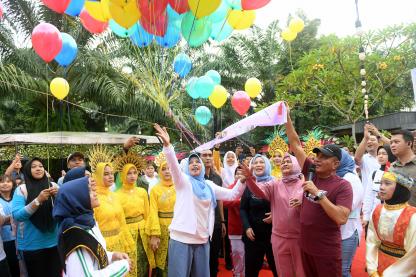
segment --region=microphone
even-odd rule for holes
[[[316,169],[316,166],[315,165],[311,165],[308,170],[307,181],[312,181],[313,177],[314,177]],[[311,194],[308,192],[306,192],[306,197],[311,198],[313,198]]]

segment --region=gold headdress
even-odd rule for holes
[[[305,140],[304,150],[307,155],[308,156],[312,154],[316,156],[316,154],[312,152],[314,148],[317,148],[322,146],[322,144],[320,138],[320,132],[319,130],[315,130],[311,132],[310,132],[308,136],[306,142]]]
[[[157,167],[160,167],[163,162],[166,162],[166,156],[163,152],[162,150],[155,158],[155,161],[154,162]]]
[[[91,166],[91,171],[94,172],[96,171],[96,168],[99,163],[112,163],[112,162],[114,158],[114,154],[110,149],[103,145],[99,144],[98,144],[92,147],[92,149],[88,151],[87,155],[89,160],[90,168]]]
[[[131,151],[130,150],[127,154],[125,153],[115,158],[113,163],[114,165],[114,170],[120,172],[122,171],[124,166],[127,164],[133,164],[139,172],[145,170],[146,166],[146,160],[140,155]]]
[[[269,150],[268,152],[271,157],[273,157],[277,155],[279,153],[283,158],[283,156],[289,149],[287,144],[279,134],[276,134],[276,135],[272,141],[269,146]]]

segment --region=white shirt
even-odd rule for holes
[[[353,192],[353,198],[352,209],[348,219],[347,223],[341,226],[341,235],[343,240],[350,238],[354,233],[357,230],[360,239],[361,236],[362,226],[360,220],[360,213],[361,207],[363,200],[364,194],[364,190],[361,182],[359,178],[356,174],[348,172],[343,178],[348,181],[351,185]]]
[[[0,261],[3,261],[6,257],[6,255],[3,247],[3,243],[1,235],[1,231],[0,234]],[[4,213],[2,205],[0,205],[0,217],[4,217],[5,215],[5,213]],[[1,224],[0,226],[1,228]]]
[[[159,180],[157,176],[158,175],[154,175],[154,177],[149,177],[146,175],[144,175],[145,178],[149,185],[148,188],[148,193],[149,195],[151,190],[157,183],[158,185]]]
[[[363,220],[365,221],[369,221],[374,210],[381,202],[377,197],[378,192],[380,187],[380,182],[382,177],[384,173],[384,171],[380,170],[376,170],[375,173],[374,180],[371,180],[371,185],[368,185],[365,191],[363,206],[362,211],[363,209]],[[372,174],[370,175],[371,179],[372,179]]]
[[[372,173],[380,168],[380,164],[378,163],[377,158],[373,156],[368,153],[367,153],[363,155],[360,165],[361,172],[362,184],[364,188],[364,192],[365,191],[367,186],[372,184]]]

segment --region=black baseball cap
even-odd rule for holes
[[[85,160],[84,154],[80,152],[76,152],[72,153],[68,156],[67,161],[67,163],[72,159],[76,157],[78,157],[84,160]]]
[[[314,148],[312,152],[316,154],[320,152],[324,155],[330,157],[335,157],[340,161],[342,157],[342,155],[341,148],[338,146],[334,144],[330,144],[326,145],[322,146],[324,147]]]

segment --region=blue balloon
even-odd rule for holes
[[[215,23],[223,21],[227,17],[229,10],[230,12],[230,6],[225,2],[227,1],[222,1],[221,4],[209,17],[213,24],[214,23]]]
[[[76,42],[72,36],[66,33],[61,33],[62,41],[62,48],[58,55],[55,57],[55,61],[57,61],[60,66],[65,67],[66,67],[72,63],[76,57],[78,51]]]
[[[66,14],[73,16],[78,16],[83,8],[85,1],[86,0],[71,0],[71,1],[66,10],[65,11]]]
[[[174,71],[181,77],[179,78],[183,78],[188,75],[192,68],[192,62],[188,55],[184,54],[185,53],[180,53],[175,57],[173,65]]]
[[[233,9],[238,10],[242,10],[241,0],[225,0],[226,3]]]
[[[180,40],[181,39],[180,30],[174,26],[169,25],[167,28],[165,35],[163,37],[157,36],[155,36],[155,39],[157,43],[161,46],[166,48],[170,48],[176,45]]]
[[[166,10],[169,23],[170,22],[175,21],[182,20],[184,14],[180,14],[173,9],[170,5],[171,4],[168,4]]]
[[[109,24],[111,30],[118,36],[124,38],[131,36],[138,28],[138,24],[137,23],[128,29],[125,28],[116,23],[113,19],[110,19]]]
[[[212,114],[208,107],[204,106],[200,106],[196,109],[195,113],[195,117],[196,121],[200,123],[201,125],[205,125],[208,124],[211,119]]]
[[[212,80],[215,84],[216,85],[220,85],[221,83],[221,75],[215,70],[209,70],[205,75],[211,78]]]
[[[152,35],[154,34],[149,34],[138,22],[137,24],[137,28],[134,32],[130,37],[131,41],[136,45],[140,47],[145,47],[151,44],[152,41],[154,36]]]
[[[195,84],[198,79],[197,77],[191,77],[188,81],[186,85],[186,91],[190,97],[194,99],[198,99],[200,97],[195,89]]]
[[[212,31],[210,36],[211,38],[212,39],[218,42],[220,42],[226,39],[230,36],[234,29],[230,26],[228,22],[220,22],[212,25]]]
[[[202,76],[198,78],[198,79],[195,83],[195,89],[201,99],[202,98],[207,99],[212,93],[214,89],[215,85],[215,84],[210,77],[206,76]]]

